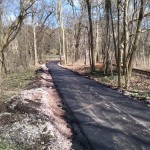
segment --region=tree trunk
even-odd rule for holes
[[[120,19],[121,13],[120,15],[121,11],[120,13],[121,7],[121,1],[119,0],[117,0],[117,4],[118,18],[118,23],[117,21],[118,27],[118,59],[117,63],[118,69],[118,87],[121,88],[122,86],[122,84],[121,81],[122,83],[121,78],[121,56],[120,41]]]
[[[124,47],[123,62],[123,69],[124,71],[123,72],[125,76],[125,83],[129,82],[128,81],[128,77],[129,75],[128,70],[128,66],[126,61],[127,51],[129,47],[129,38],[128,23],[128,17],[127,16],[128,12],[129,0],[125,0],[124,9]],[[126,90],[128,88],[126,84],[125,86]]]
[[[67,55],[65,45],[65,30],[63,26],[62,27],[62,34],[63,44],[63,48],[64,62],[66,66],[67,63]]]
[[[97,5],[96,10],[98,12],[97,16],[96,29],[96,50],[95,59],[95,63],[98,63],[96,62],[100,59],[99,56],[99,40],[100,42],[99,35],[99,24],[100,20],[99,22],[100,18],[100,13],[99,12],[100,8],[98,6],[98,0],[96,1]]]
[[[6,75],[7,75],[7,70],[5,62],[5,57],[3,49],[1,52],[1,72]]]
[[[2,1],[0,1],[0,73],[2,73],[2,5],[1,7]]]
[[[38,64],[38,60],[37,47],[37,42],[36,31],[36,27],[37,26],[33,25],[33,31],[34,45],[34,63],[36,67]]]
[[[117,52],[117,47],[115,35],[114,25],[112,12],[111,0],[110,3],[110,9],[111,23],[113,36],[113,40],[115,52],[115,56],[116,64],[117,64],[118,57]]]
[[[34,65],[37,66],[38,64],[38,60],[37,47],[37,42],[36,29],[35,17],[34,14],[35,14],[34,5],[32,8],[32,22],[33,36],[33,41],[34,55]]]
[[[62,64],[62,50],[61,37],[61,33],[60,35],[61,32],[59,28],[58,33],[59,45],[59,54],[60,60],[60,64]]]
[[[126,61],[128,66],[127,67],[127,68],[126,79],[127,77],[126,81],[125,86],[127,90],[129,82],[131,76],[133,64],[135,56],[135,54],[137,47],[138,42],[140,37],[140,33],[142,24],[143,16],[144,18],[144,13],[146,2],[145,0],[141,0],[141,6],[138,19],[137,24],[137,26],[135,36],[131,50],[131,53],[130,51],[127,57],[128,60]]]
[[[62,8],[63,10],[62,5],[62,0],[59,0],[59,22],[61,31],[62,43],[62,49],[64,50],[62,50],[64,58],[64,63],[66,66],[66,56],[65,43],[65,31],[63,23],[63,19],[62,14],[63,11]]]
[[[105,2],[105,18],[106,22],[105,23],[106,29],[105,33],[106,31],[105,40],[103,53],[104,57],[104,73],[109,74],[111,70],[111,66],[110,55],[110,1],[108,0],[106,1]]]
[[[94,50],[93,35],[93,26],[91,14],[91,1],[90,0],[86,0],[87,7],[88,11],[89,27],[89,44],[90,48],[91,62],[91,72],[95,71],[95,65],[94,54]]]

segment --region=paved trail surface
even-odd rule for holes
[[[49,68],[55,84],[58,90],[61,94],[63,99],[71,110],[77,120],[78,124],[86,137],[89,144],[92,150],[150,150],[150,108],[143,104],[137,101],[124,96],[118,92],[98,83],[95,81],[85,78],[57,65],[55,62],[52,62],[47,65]]]

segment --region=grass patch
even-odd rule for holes
[[[143,99],[145,98],[146,99],[150,99],[150,92],[141,91],[139,90],[133,90],[129,91],[132,95]]]
[[[144,77],[139,76],[135,74],[134,74],[131,79],[130,82],[129,90],[128,91],[132,96],[145,100],[147,99],[148,101],[150,98],[150,94],[149,90],[150,86],[148,83],[149,83],[149,79],[148,79]],[[94,79],[99,82],[113,87],[117,87],[118,85],[118,77],[116,72],[113,73],[113,75],[108,74],[104,74],[104,72],[102,71],[95,71],[97,72],[89,73],[91,78]],[[125,86],[124,81],[124,75],[122,78],[123,89],[125,89],[124,86]]]
[[[0,137],[0,150],[30,150],[31,148],[31,146],[27,144],[21,144],[11,143],[4,139],[5,138]],[[36,147],[36,150],[42,150],[42,146],[40,144],[37,149]],[[33,147],[32,149],[34,149]]]
[[[107,74],[103,74],[105,73],[101,70],[96,70],[95,72],[89,73],[90,78],[95,79],[100,82],[106,84],[110,84],[116,82],[117,82],[117,78],[118,78],[116,73],[113,74],[115,75]],[[116,84],[113,85],[116,86]]]
[[[3,79],[0,85],[0,103],[4,101],[6,99],[12,96],[17,94],[20,90],[26,87],[34,76],[34,70],[30,69],[31,70],[27,69],[29,70],[24,70],[24,71],[12,74],[5,77],[3,77]]]
[[[19,150],[19,148],[18,148],[13,144],[11,144],[2,138],[0,136],[0,150]]]

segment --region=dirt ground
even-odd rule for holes
[[[0,107],[0,149],[4,150],[7,149],[11,149],[13,150],[20,149],[27,150],[25,149],[36,150],[70,150],[72,146],[71,138],[72,136],[72,132],[64,118],[65,111],[61,108],[63,107],[60,99],[53,84],[52,78],[49,74],[47,68],[43,65],[41,69],[37,70],[36,76],[28,86],[25,90],[21,91],[18,95],[11,98],[6,101]]]

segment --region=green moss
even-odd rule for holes
[[[20,146],[16,146],[15,144],[10,143],[2,138],[0,136],[0,150],[22,150],[18,147]]]
[[[11,143],[3,138],[1,136],[0,138],[0,150],[32,150],[30,149],[34,150],[34,149],[38,150],[42,150],[42,146],[40,145],[34,146],[36,145],[31,146],[28,144],[19,144]]]

